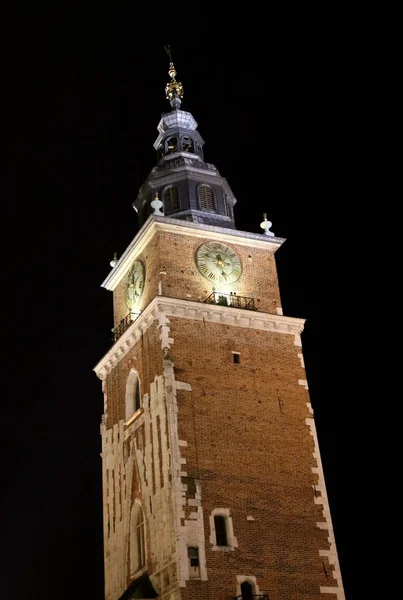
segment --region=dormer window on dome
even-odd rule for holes
[[[213,188],[210,186],[205,184],[201,184],[198,189],[199,201],[199,205],[201,209],[212,211],[216,210],[215,196]]]
[[[179,151],[178,150],[178,144],[177,139],[176,137],[172,137],[168,139],[166,143],[166,153],[168,154]]]
[[[188,136],[182,136],[181,141],[182,151],[194,153],[194,143],[192,139]]]
[[[168,215],[178,211],[180,207],[179,200],[179,194],[178,187],[171,185],[164,189],[163,193],[164,215]]]

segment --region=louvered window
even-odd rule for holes
[[[201,209],[211,210],[215,210],[215,204],[214,191],[210,186],[206,185],[199,185],[199,200]]]
[[[170,186],[164,190],[163,198],[164,206],[164,214],[167,215],[171,214],[171,213],[179,211],[179,192],[177,186]]]

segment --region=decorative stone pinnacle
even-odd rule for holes
[[[263,214],[263,218],[264,220],[260,223],[260,227],[265,230],[264,233],[266,235],[274,237],[276,235],[272,232],[268,230],[272,227],[272,222],[268,221],[267,218],[267,214],[265,213]]]

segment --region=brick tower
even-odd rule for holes
[[[228,184],[215,167],[204,161],[203,142],[192,114],[181,110],[182,89],[171,61],[166,94],[173,110],[161,116],[155,148],[159,158],[133,203],[139,218],[140,230],[119,260],[115,260],[102,286],[113,292],[114,320],[114,344],[94,369],[103,384],[104,410],[101,427],[102,443],[105,583],[105,600],[160,598],[164,600],[344,600],[344,593],[306,378],[300,337],[305,320],[283,316],[274,254],[284,241],[270,231],[271,223],[264,218],[261,235],[236,230],[233,209],[236,200]]]

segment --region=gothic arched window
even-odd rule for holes
[[[199,201],[201,209],[210,210],[215,210],[215,202],[214,191],[209,185],[204,184],[200,185],[198,190],[199,194]]]
[[[179,192],[177,186],[170,186],[165,189],[163,193],[164,213],[166,215],[168,215],[179,210]]]
[[[178,144],[176,136],[171,138],[169,138],[167,142],[167,154],[175,152],[178,150]]]
[[[145,566],[145,539],[144,516],[143,510],[138,502],[135,502],[131,510],[130,527],[130,570],[132,575],[137,572]]]
[[[135,412],[141,408],[141,404],[140,383],[138,375],[135,370],[131,370],[126,384],[125,405],[125,420],[127,421]]]

